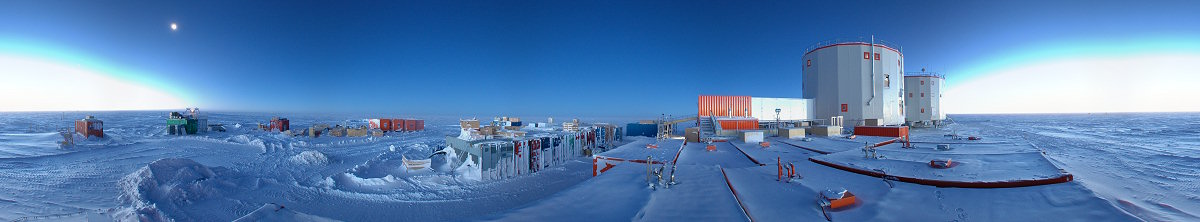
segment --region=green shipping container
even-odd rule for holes
[[[186,127],[187,134],[196,134],[198,131],[198,121],[195,119],[187,119],[185,129]]]
[[[167,125],[185,125],[187,124],[187,120],[185,119],[167,119]]]

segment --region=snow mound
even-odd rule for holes
[[[254,138],[249,135],[238,135],[230,137],[227,141],[238,144],[243,144],[248,145],[259,148],[261,151],[261,153],[266,153],[284,150],[286,148],[284,144],[264,141],[263,139],[258,138]]]
[[[330,219],[298,212],[288,209],[284,206],[271,203],[268,203],[254,211],[238,219],[234,220],[236,222],[267,221],[278,221],[301,222],[315,222],[338,221]]]
[[[119,210],[115,215],[118,220],[127,221],[169,221],[167,215],[182,215],[182,210],[193,203],[222,196],[223,190],[235,189],[237,185],[218,177],[217,173],[212,169],[189,159],[166,158],[157,160],[119,180],[117,185],[122,189],[118,199],[129,208]]]
[[[290,160],[296,164],[309,165],[325,165],[329,163],[328,157],[324,154],[318,151],[314,150],[308,150],[300,153],[291,157]]]

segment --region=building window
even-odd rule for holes
[[[806,66],[811,67],[811,60],[807,60],[806,62]]]
[[[923,108],[921,108],[921,113],[925,113],[925,109]]]
[[[870,52],[863,52],[863,57],[864,59],[868,59],[869,61],[871,54],[870,56]]]
[[[884,80],[885,86],[886,88],[890,88],[890,75],[888,74],[884,74],[885,79]]]
[[[880,60],[880,54],[878,53],[874,53],[875,60]]]
[[[924,97],[925,95],[926,94],[922,92],[920,95],[922,96],[920,97]]]
[[[920,83],[922,85],[924,85],[925,81],[923,80],[921,80]]]
[[[913,97],[913,93],[909,93],[909,96],[910,98]]]

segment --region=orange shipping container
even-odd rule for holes
[[[75,131],[80,134],[86,138],[91,137],[104,137],[103,126],[103,122],[99,120],[95,119],[90,116],[87,118],[80,120],[76,120],[75,125]]]
[[[406,126],[406,120],[404,119],[394,119],[392,120],[393,126],[392,130],[395,131],[406,131],[407,127]]]
[[[698,116],[710,116],[710,114],[720,117],[747,117],[751,116],[751,96],[722,96],[700,95],[698,99]]]
[[[872,136],[895,137],[900,137],[907,141],[909,137],[909,128],[906,126],[856,126],[854,129],[854,135]]]
[[[720,124],[722,129],[729,130],[753,130],[758,129],[758,119],[738,119],[736,120],[718,120],[719,124]]]
[[[423,120],[406,120],[405,123],[405,127],[407,131],[418,131],[423,130],[424,126],[424,124]]]
[[[394,130],[393,129],[393,124],[391,119],[380,119],[380,130],[385,132]]]

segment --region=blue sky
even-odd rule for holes
[[[696,94],[748,95],[774,97],[800,97],[800,58],[809,45],[825,40],[873,36],[902,46],[909,72],[925,67],[951,75],[950,84],[965,83],[1004,69],[1064,58],[1103,55],[1121,56],[1166,53],[1198,54],[1200,46],[1200,3],[1185,1],[1079,1],[909,1],[887,2],[863,1],[521,1],[373,1],[358,2],[284,1],[0,1],[0,55],[64,64],[159,90],[178,99],[174,103],[224,110],[309,111],[358,111],[426,114],[601,115],[629,115],[686,114],[694,110]],[[6,77],[32,74],[0,69]],[[967,89],[955,89],[965,95],[975,95]],[[177,23],[180,29],[171,31],[170,23]]]

